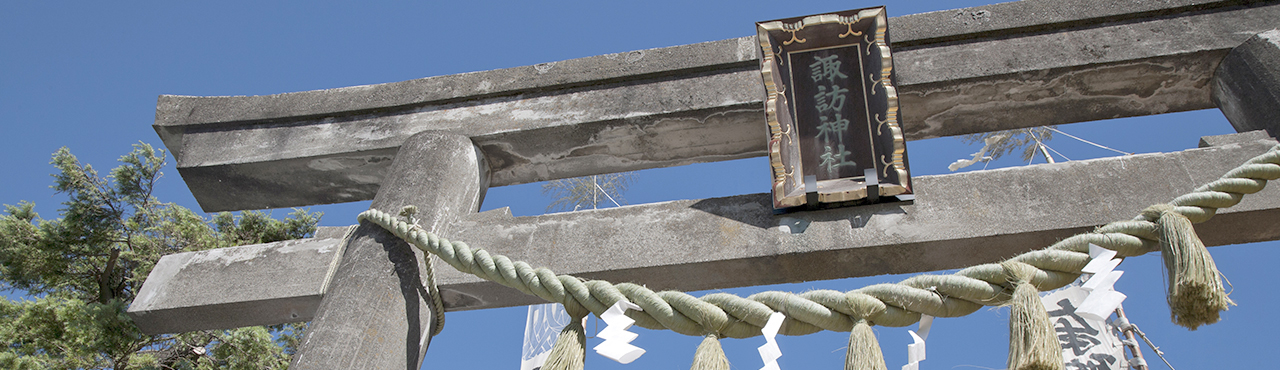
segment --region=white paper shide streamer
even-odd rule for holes
[[[773,312],[766,324],[762,329],[762,334],[767,343],[757,348],[765,365],[760,370],[780,370],[776,360],[782,356],[779,346],[777,346],[776,337],[786,316],[780,312]]]
[[[605,341],[593,348],[598,354],[623,364],[628,364],[642,355],[647,351],[629,343],[637,338],[638,334],[627,331],[636,321],[624,314],[627,309],[642,310],[642,308],[626,300],[619,300],[601,315],[600,319],[606,322],[606,328],[596,335]]]
[[[1122,260],[1115,258],[1116,252],[1090,244],[1089,249],[1091,260],[1081,271],[1091,275],[1082,285],[1066,287],[1041,297],[1063,350],[1062,354],[1068,368],[1078,368],[1116,370],[1129,368],[1124,353],[1123,343],[1113,328],[1105,322],[1127,296],[1114,290],[1113,285],[1124,272],[1115,270]]]
[[[1117,252],[1089,244],[1090,255],[1093,259],[1083,268],[1081,272],[1093,274],[1081,287],[1089,292],[1087,297],[1076,310],[1076,314],[1091,320],[1100,321],[1105,321],[1127,297],[1123,294],[1114,290],[1113,286],[1123,273],[1123,271],[1114,270],[1122,260],[1114,258]]]
[[[909,330],[908,332],[913,339],[913,343],[908,345],[908,363],[901,368],[904,370],[918,370],[920,361],[926,359],[926,345],[925,341],[929,334],[934,317],[922,314],[919,323],[918,332]]]

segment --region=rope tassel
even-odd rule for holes
[[[696,351],[691,370],[730,370],[729,363],[716,334],[712,333],[706,335]]]
[[[570,321],[561,332],[548,355],[547,359],[541,369],[546,370],[583,370],[585,361],[585,335],[582,320],[587,314],[587,310],[577,303],[569,305],[564,305],[570,316]]]
[[[884,358],[876,337],[869,323],[864,319],[859,319],[852,328],[846,355],[845,370],[887,370]]]
[[[1036,287],[1030,283],[1037,269],[1025,263],[1007,261],[1001,264],[1009,282],[1014,285],[1014,293],[1010,301],[1011,311],[1009,320],[1010,334],[1008,369],[1015,370],[1039,370],[1064,369],[1064,363],[1061,347],[1056,333],[1040,298]]]
[[[879,316],[885,312],[887,307],[883,302],[865,294],[851,292],[844,295],[850,312],[855,321],[850,334],[845,364],[845,370],[887,370],[882,351],[871,325],[871,319]]]
[[[1216,323],[1220,318],[1220,313],[1235,303],[1229,299],[1220,278],[1220,274],[1212,257],[1196,234],[1190,220],[1174,209],[1173,205],[1161,204],[1150,207],[1143,211],[1143,216],[1154,221],[1159,228],[1161,235],[1160,241],[1161,251],[1168,277],[1168,287],[1167,298],[1173,322],[1194,331],[1201,325]]]

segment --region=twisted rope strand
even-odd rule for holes
[[[360,214],[357,219],[378,224],[422,250],[435,255],[456,269],[547,300],[560,303],[572,310],[584,309],[599,315],[618,300],[626,299],[642,307],[644,311],[627,311],[639,326],[651,329],[668,329],[681,334],[699,336],[714,334],[722,337],[743,338],[758,336],[772,311],[784,312],[787,316],[780,334],[803,335],[823,330],[849,331],[860,318],[881,326],[901,327],[915,324],[922,314],[939,317],[965,316],[984,306],[1004,305],[1009,301],[1014,286],[1001,263],[989,263],[963,269],[951,275],[918,275],[894,284],[877,284],[845,292],[818,290],[801,293],[771,291],[754,294],[745,298],[725,293],[712,293],[699,298],[677,291],[654,292],[640,285],[581,279],[570,275],[558,275],[546,268],[534,268],[526,263],[470,247],[462,242],[451,242],[398,219],[390,214],[371,209]],[[1119,257],[1138,256],[1158,249],[1159,234],[1151,216],[1138,215],[1134,220],[1113,222],[1089,232],[1066,238],[1043,249],[1028,252],[1006,260],[1034,266],[1029,282],[1042,291],[1060,288],[1077,279],[1088,260],[1088,245],[1093,244],[1116,251]],[[1261,191],[1269,180],[1280,178],[1280,144],[1217,179],[1171,201],[1174,210],[1195,223],[1204,222],[1216,214],[1216,210],[1237,205],[1244,195]]]

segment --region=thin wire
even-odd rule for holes
[[[1163,355],[1163,352],[1149,340],[1145,333],[1140,330],[1136,325],[1130,324],[1139,337],[1143,339],[1147,344],[1164,363],[1172,370],[1174,369],[1173,367],[1167,360]]]
[[[1053,150],[1045,144],[1029,129],[1025,129],[1027,133],[1036,143],[1038,149],[1040,149],[1041,154],[1045,156],[1047,163],[1055,163],[1048,153],[1045,149]],[[1034,153],[1032,156],[1032,161],[1034,158]],[[1031,161],[1030,159],[1028,165],[1030,165]],[[1054,150],[1055,154],[1058,151]],[[1062,157],[1066,158],[1065,156]]]
[[[1127,155],[1132,155],[1135,153],[1126,152],[1115,149],[1098,144],[1069,134],[1050,126],[1043,126],[1050,130],[1091,145],[1108,150]]]
[[[1025,132],[1035,141],[1037,146],[1042,145],[1038,139],[1030,129],[1024,129]],[[1027,165],[1031,165],[1034,159],[1034,152],[1033,150],[1032,154],[1029,159]]]
[[[614,203],[616,207],[620,207],[620,204],[609,195],[607,191],[600,187],[598,183],[593,183],[596,188],[600,190],[600,192],[604,194],[608,199]]]
[[[1044,147],[1056,154],[1062,157],[1067,161],[1071,161],[1071,159],[1046,144],[1040,144]]]

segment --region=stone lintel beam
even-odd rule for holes
[[[619,282],[636,282],[654,289],[701,290],[862,276],[933,271],[1001,260],[1112,221],[1131,218],[1148,205],[1165,202],[1211,180],[1276,143],[1273,138],[1256,132],[1203,138],[1201,149],[915,178],[918,198],[912,203],[888,204],[773,216],[767,194],[669,202],[530,217],[512,217],[503,209],[476,214],[456,224],[446,237],[562,273]],[[312,240],[235,248],[278,249],[272,253],[254,252],[258,259],[234,259],[233,264],[212,256],[242,255],[218,250],[170,255],[161,259],[129,312],[141,329],[150,334],[274,324],[308,319],[317,307],[338,248],[316,248],[317,255],[281,252],[304,243],[334,245],[346,227]],[[1280,239],[1280,190],[1272,186],[1196,227],[1206,245],[1216,246]],[[438,262],[435,271],[448,310],[466,310],[540,303],[539,299],[459,272]]]
[[[1002,260],[1113,221],[1131,219],[1147,206],[1168,201],[1218,177],[1230,169],[1276,145],[1276,140],[1255,135],[1209,138],[1220,146],[1169,153],[1146,154],[913,178],[916,197],[913,203],[897,203],[775,215],[767,194],[678,201],[528,217],[512,217],[502,209],[479,214],[455,227],[451,238],[490,252],[580,277],[641,284],[653,289],[690,291],[953,269]],[[1196,227],[1206,245],[1215,246],[1280,239],[1280,189],[1271,186]],[[450,311],[542,303],[538,298],[450,269],[437,269],[443,297]]]
[[[393,83],[263,96],[221,97],[160,96],[157,106],[156,130],[177,159],[177,167],[205,211],[297,206],[372,199],[401,143],[412,134],[426,130],[445,130],[467,135],[481,148],[492,169],[492,187],[603,173],[760,156],[765,154],[764,95],[758,70],[758,47],[754,37],[748,37],[569,60],[523,67],[427,78]],[[1274,28],[1274,19],[1280,19],[1280,3],[1176,0],[1114,3],[1101,0],[1031,0],[890,18],[905,135],[910,140],[1016,128],[1211,108],[1209,81],[1221,58],[1251,35]]]
[[[167,255],[159,260],[127,311],[141,331],[150,335],[201,330],[229,329],[238,327],[308,321],[314,317],[342,249],[342,238],[348,227],[333,227],[319,229],[315,238],[216,249]]]
[[[1280,29],[1274,29],[1254,36],[1228,53],[1215,72],[1212,87],[1212,99],[1239,133],[1255,130],[1265,130],[1272,136],[1280,136]],[[1272,25],[1280,26],[1280,20],[1275,20]]]

